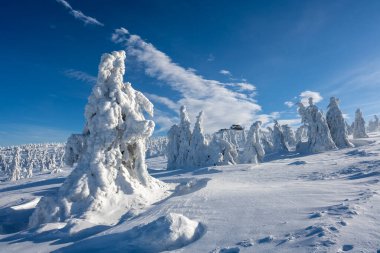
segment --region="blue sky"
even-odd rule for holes
[[[367,120],[374,114],[380,114],[379,92],[380,86],[380,1],[210,1],[180,1],[174,0],[152,1],[93,0],[89,1],[70,0],[18,1],[3,1],[0,11],[1,50],[0,65],[0,145],[7,145],[27,143],[64,141],[70,133],[81,132],[84,122],[84,108],[97,74],[97,67],[102,53],[125,49],[127,54],[125,81],[131,82],[134,88],[144,92],[155,105],[156,135],[162,135],[178,119],[177,108],[182,104],[187,105],[192,120],[199,110],[205,110],[205,129],[211,131],[237,123],[248,125],[258,119],[269,122],[275,118],[295,124],[298,119],[295,106],[288,106],[302,99],[301,94],[322,100],[317,104],[325,111],[330,95],[341,98],[341,108],[351,122],[356,107],[361,108]]]

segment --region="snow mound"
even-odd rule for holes
[[[133,237],[133,242],[137,248],[141,248],[141,250],[156,252],[166,250],[173,250],[185,246],[199,238],[204,230],[202,225],[199,222],[191,220],[183,215],[174,213],[170,213],[142,226],[136,227],[132,229],[131,234]]]
[[[146,224],[137,226],[125,232],[122,232],[118,234],[109,234],[101,236],[97,236],[57,251],[60,252],[109,252],[110,248],[114,252],[142,252],[146,253],[153,252],[158,252],[174,250],[181,248],[193,242],[198,239],[203,235],[205,230],[203,225],[196,221],[191,220],[183,215],[175,213],[170,213]]]

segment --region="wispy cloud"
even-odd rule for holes
[[[85,72],[72,69],[71,69],[64,71],[64,73],[67,77],[71,78],[88,83],[93,85],[94,84],[95,84],[97,79],[96,77],[89,74]]]
[[[221,74],[227,76],[232,76],[231,72],[227,70],[223,69],[218,72]]]
[[[104,24],[100,22],[96,19],[86,15],[80,11],[78,10],[73,9],[72,7],[67,1],[63,0],[55,0],[67,9],[72,16],[81,21],[85,24],[93,25],[104,26]]]
[[[301,92],[299,96],[301,100],[301,104],[302,103],[306,105],[308,104],[308,102],[309,98],[313,98],[313,102],[316,103],[317,103],[323,100],[323,97],[319,94],[321,93],[314,91],[310,91],[308,90],[306,91]]]
[[[294,102],[290,101],[285,101],[284,104],[288,107],[290,108],[294,106]]]
[[[133,59],[144,65],[146,74],[163,82],[173,90],[179,93],[180,99],[172,103],[187,106],[191,118],[194,119],[196,115],[199,111],[203,110],[205,114],[205,127],[208,132],[215,131],[222,127],[226,127],[237,122],[244,125],[249,125],[257,118],[256,113],[262,109],[247,90],[251,91],[255,90],[253,85],[246,83],[236,83],[232,85],[231,83],[225,83],[215,80],[209,80],[173,62],[171,58],[156,48],[151,44],[144,41],[137,35],[130,34],[126,29],[121,28],[116,30],[112,36],[112,42],[121,43],[126,47],[126,51],[129,56],[129,60]],[[174,106],[171,102],[169,106]]]
[[[145,93],[145,94],[151,101],[159,103],[164,105],[168,108],[174,111],[178,111],[180,106],[176,103],[170,99],[169,98],[156,95],[155,94]]]

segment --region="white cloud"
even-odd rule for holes
[[[86,82],[90,84],[95,84],[97,80],[97,78],[96,77],[82,71],[75,70],[73,69],[68,69],[70,70],[66,70],[64,73],[66,76],[80,81]]]
[[[285,105],[290,108],[294,106],[294,102],[288,101],[287,101],[283,103],[285,104]]]
[[[89,16],[86,16],[85,14],[78,10],[74,10],[70,4],[67,1],[63,0],[55,0],[69,10],[69,13],[77,19],[80,20],[86,24],[95,25],[104,26],[104,24],[100,22],[96,19]]]
[[[309,98],[313,98],[313,101],[315,104],[323,100],[323,98],[320,94],[319,92],[311,91],[307,90],[309,91],[303,91],[299,96],[301,99],[301,103],[302,103],[307,106]]]
[[[234,89],[230,83],[225,83],[215,80],[209,80],[173,62],[171,58],[164,53],[160,51],[151,44],[144,41],[137,35],[130,35],[126,29],[117,29],[112,36],[112,41],[119,43],[123,43],[129,56],[128,60],[134,59],[143,64],[145,68],[145,72],[148,76],[153,77],[163,82],[173,90],[178,92],[180,96],[179,100],[175,102],[179,105],[187,105],[190,116],[193,120],[199,111],[203,110],[205,114],[205,129],[209,132],[215,131],[223,127],[227,127],[236,123],[244,125],[250,125],[253,121],[257,119],[256,113],[262,109],[252,97],[251,94],[246,94],[247,89],[251,91],[255,89],[253,85],[243,84],[234,84],[238,89]]]
[[[174,111],[179,111],[180,106],[176,103],[170,99],[169,98],[156,95],[155,94],[145,93],[145,94],[151,101],[159,103],[164,105],[170,109]]]
[[[220,74],[228,76],[232,76],[231,72],[227,70],[223,69],[219,71]]]
[[[286,124],[293,127],[297,126],[301,124],[301,118],[298,118],[294,119],[284,119],[278,120],[279,124],[284,125]]]

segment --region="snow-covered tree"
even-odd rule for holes
[[[295,136],[296,138],[296,143],[305,142],[306,142],[308,138],[307,133],[307,127],[306,125],[302,125],[298,128],[297,128]]]
[[[286,125],[281,125],[281,128],[285,138],[285,142],[287,143],[288,147],[292,147],[296,146],[296,139],[294,131],[288,124],[284,124]]]
[[[85,149],[80,156],[77,166],[67,178],[55,196],[45,197],[40,201],[30,219],[29,226],[34,227],[47,222],[64,222],[85,220],[86,223],[99,224],[114,224],[118,222],[121,216],[131,210],[139,208],[162,197],[168,188],[166,184],[152,177],[148,173],[145,161],[145,141],[152,133],[154,129],[154,121],[144,119],[144,111],[153,116],[153,106],[147,98],[140,92],[133,89],[130,83],[123,83],[125,51],[118,51],[111,54],[104,54],[101,59],[97,82],[92,91],[85,109],[86,126],[83,134],[87,135]]]
[[[335,144],[338,148],[342,148],[353,147],[353,144],[349,141],[348,137],[348,133],[346,127],[345,121],[343,117],[343,115],[338,105],[339,101],[339,100],[334,97],[330,97],[330,102],[328,106],[328,110],[326,114],[326,119],[328,126],[329,127],[331,136]]]
[[[323,113],[319,110],[317,106],[313,104],[313,99],[309,97],[309,106],[305,107],[302,103],[298,103],[298,111],[302,119],[302,121],[308,128],[308,139],[307,143],[301,142],[297,144],[297,151],[304,152],[321,152],[336,149],[336,146],[331,136],[330,131]]]
[[[190,121],[185,106],[181,106],[180,111],[180,122],[179,126],[175,125],[169,130],[168,135],[168,162],[167,169],[178,169],[185,168],[188,164],[188,160],[190,145],[191,138]]]
[[[221,135],[214,135],[212,140],[209,144],[207,151],[208,156],[208,160],[207,164],[215,166],[220,165],[232,165],[237,163],[238,157],[238,152],[236,146],[226,140],[225,132],[223,132],[219,134]]]
[[[13,152],[13,159],[12,163],[10,167],[10,175],[9,179],[10,181],[14,181],[18,180],[22,178],[22,173],[20,165],[21,158],[20,155],[20,148],[18,147],[16,147]]]
[[[380,124],[379,119],[376,114],[375,116],[374,114],[374,119],[369,121],[368,126],[368,132],[375,132],[380,130]]]
[[[203,127],[202,128],[203,120],[203,112],[201,111],[197,117],[196,123],[195,123],[193,132],[191,136],[190,146],[189,150],[188,161],[189,166],[193,167],[194,168],[199,168],[206,165],[208,158],[207,150],[208,146],[208,143],[205,137]]]
[[[355,118],[353,132],[353,138],[367,138],[368,136],[366,132],[365,123],[362,113],[359,108],[358,108],[355,113]]]
[[[273,129],[273,151],[276,152],[280,153],[285,152],[289,152],[289,149],[287,144],[285,140],[285,137],[282,131],[282,129],[279,123],[275,119]]]
[[[65,148],[64,160],[66,164],[66,165],[71,166],[78,162],[80,156],[83,152],[85,149],[85,140],[86,136],[82,134],[73,134],[71,135],[70,135],[67,141]]]
[[[249,131],[247,135],[247,140],[240,161],[242,163],[247,163],[258,164],[258,163],[263,161],[265,155],[265,151],[261,142],[260,134],[261,135],[260,131],[261,127],[261,121],[256,121],[256,122],[252,124]]]

